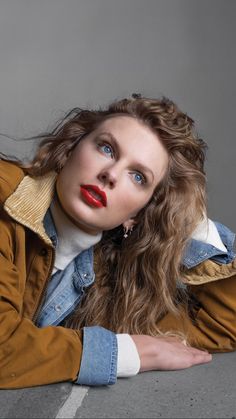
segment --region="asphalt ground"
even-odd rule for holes
[[[115,385],[106,387],[86,387],[64,383],[17,390],[0,390],[0,418],[8,419],[15,418],[51,418],[55,419],[78,418],[232,418],[236,419],[236,352],[224,354],[214,354],[212,363],[196,366],[189,369],[179,371],[149,372],[140,374],[132,378],[124,379],[119,379]]]

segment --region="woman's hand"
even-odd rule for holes
[[[187,368],[199,364],[210,362],[212,359],[212,355],[205,351],[200,350],[186,345],[184,341],[174,337],[162,336],[154,337],[146,335],[131,335],[132,339],[133,339],[138,351],[141,363],[140,372],[152,370],[175,370]]]

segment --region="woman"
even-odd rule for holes
[[[168,99],[155,100],[134,95],[132,98],[114,102],[107,109],[91,110],[74,109],[52,133],[45,135],[31,164],[5,161],[0,162],[1,205],[0,250],[0,292],[1,346],[0,377],[1,388],[13,388],[39,385],[68,380],[85,385],[114,384],[116,377],[134,375],[140,371],[164,369],[179,369],[211,361],[211,354],[206,351],[227,351],[235,349],[235,277],[236,267],[232,248],[233,234],[226,227],[206,219],[204,159],[205,144],[194,132],[193,121]]]

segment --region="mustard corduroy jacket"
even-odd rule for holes
[[[36,179],[26,176],[22,169],[11,163],[0,160],[0,388],[16,388],[33,386],[65,381],[72,381],[76,380],[80,366],[82,351],[82,332],[58,326],[49,326],[39,329],[34,323],[47,282],[51,275],[55,256],[53,247],[44,229],[43,219],[53,197],[56,173],[52,172]],[[187,335],[190,342],[213,351],[227,351],[234,350],[236,346],[236,261],[226,265],[219,265],[211,261],[207,261],[187,272],[183,279],[199,302],[200,308],[195,311],[195,319],[191,321],[183,309],[182,315],[177,317],[168,313],[159,323],[160,330],[165,331],[183,330]]]

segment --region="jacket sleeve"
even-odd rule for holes
[[[213,352],[227,352],[236,350],[236,260],[226,265],[220,265],[215,262],[208,260],[197,266],[189,272],[185,279],[186,283],[188,299],[188,304],[180,303],[180,312],[179,316],[169,313],[161,319],[158,325],[162,332],[180,332],[184,334],[189,344]]]
[[[14,224],[3,219],[4,213],[0,222],[0,388],[18,388],[52,383],[62,381],[72,381],[76,380],[80,366],[82,350],[82,339],[81,332],[61,327],[47,327],[40,329],[35,326],[28,318],[23,318],[23,299],[25,287],[25,279],[23,274],[19,270],[14,262],[16,244],[13,240],[15,232],[14,229]]]
[[[22,317],[22,307],[24,286],[19,280],[20,275],[15,266],[9,262],[2,253],[0,256],[0,388],[16,388],[47,384],[62,381],[72,381],[76,380],[80,366],[82,347],[81,336],[80,332],[70,329],[49,326],[41,329],[37,328],[29,319]]]

